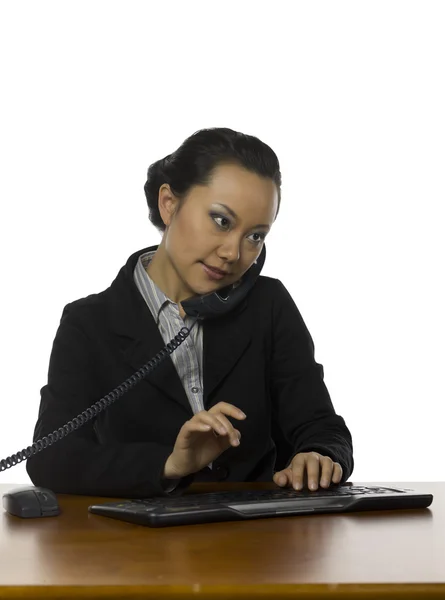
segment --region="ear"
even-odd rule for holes
[[[174,195],[171,190],[169,184],[164,184],[159,188],[158,202],[158,206],[161,217],[167,228],[170,225],[174,215],[176,212],[178,204],[178,199]]]

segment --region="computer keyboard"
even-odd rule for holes
[[[264,490],[245,490],[214,492],[167,497],[159,497],[124,501],[118,504],[132,503],[135,511],[140,504],[142,510],[149,506],[167,506],[172,503],[177,507],[209,506],[222,503],[227,504],[240,504],[244,502],[267,502],[287,499],[333,497],[359,495],[382,494],[386,493],[390,494],[401,490],[396,490],[374,486],[337,485],[327,489],[319,488],[315,492],[305,489],[298,491],[291,488],[283,488]]]
[[[423,508],[431,504],[432,496],[416,494],[413,490],[369,485],[364,486],[346,483],[342,485],[332,485],[327,489],[319,487],[316,491],[311,491],[306,488],[299,491],[289,487],[257,490],[242,490],[196,493],[173,496],[114,501],[88,507],[90,512],[139,524],[160,527],[174,525],[183,525],[279,516],[371,510],[386,510],[400,508]]]

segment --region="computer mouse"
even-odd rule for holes
[[[10,514],[23,518],[31,518],[55,516],[60,515],[60,510],[56,496],[51,490],[40,487],[28,486],[13,489],[3,495],[3,508]]]

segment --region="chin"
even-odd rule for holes
[[[219,282],[210,282],[207,284],[201,284],[195,285],[189,289],[197,296],[202,296],[218,291],[223,288],[227,286],[227,283],[223,285]]]
[[[210,283],[207,285],[194,286],[194,294],[197,295],[205,295],[213,292],[216,291],[222,287],[216,282],[214,283]]]

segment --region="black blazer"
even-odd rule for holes
[[[315,362],[313,340],[292,298],[279,280],[260,275],[248,296],[228,315],[203,322],[203,370],[204,404],[206,411],[221,400],[232,403],[247,414],[245,421],[231,420],[242,435],[240,446],[229,448],[215,460],[211,471],[207,468],[184,479],[177,493],[193,481],[271,481],[275,471],[285,467],[297,452],[316,451],[329,456],[343,466],[343,482],[349,478],[353,469],[352,440],[343,418],[336,414],[323,379],[323,366]],[[180,379],[169,355],[159,367],[93,420],[28,460],[27,471],[34,485],[47,487],[58,493],[129,497],[165,495],[161,481],[165,462],[171,453],[180,428],[193,414]],[[39,413],[34,434],[34,441],[57,429],[114,389],[146,363],[165,345],[150,311],[133,280],[133,273],[138,256],[157,247],[152,245],[131,255],[108,289],[65,305],[51,351],[47,384],[42,387]]]

